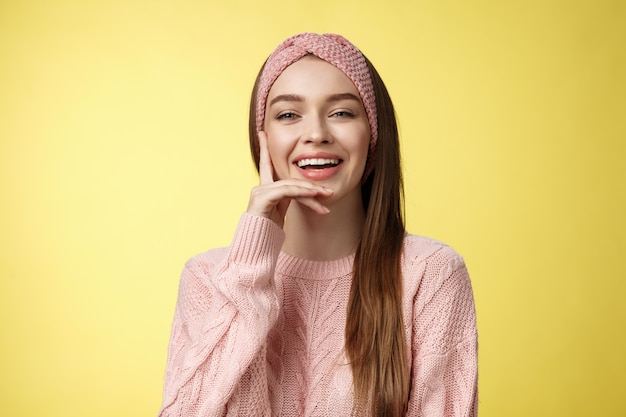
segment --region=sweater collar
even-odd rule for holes
[[[300,258],[281,252],[278,258],[276,266],[276,273],[291,278],[296,278],[312,280],[331,280],[347,276],[352,274],[355,255],[354,253],[345,257],[336,260],[328,261],[317,261]]]

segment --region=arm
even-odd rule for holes
[[[329,211],[318,199],[332,195],[332,190],[306,181],[288,179],[275,181],[265,133],[259,131],[260,159],[259,165],[260,185],[252,190],[247,211],[240,224],[227,257],[217,263],[205,254],[189,261],[182,274],[179,297],[173,325],[169,351],[163,402],[160,417],[179,416],[222,416],[227,408],[246,410],[247,405],[254,404],[255,415],[269,415],[273,404],[272,399],[280,400],[268,385],[268,367],[265,357],[268,334],[276,322],[279,308],[274,279],[274,267],[285,237],[282,229],[285,213],[291,201],[295,200],[322,215]]]
[[[477,415],[477,341],[476,318],[473,295],[469,276],[462,258],[446,246],[429,257],[424,277],[415,300],[413,316],[413,346],[412,387],[408,415],[424,417],[473,417]]]
[[[263,350],[269,332],[278,317],[279,305],[273,276],[275,264],[284,238],[282,230],[269,219],[245,214],[242,218],[232,244],[225,258],[221,260],[214,259],[211,253],[197,256],[187,263],[182,273],[178,300],[172,330],[165,381],[164,400],[160,416],[221,416],[242,377],[253,362],[263,361],[260,368],[264,367],[265,358],[258,354]],[[260,378],[258,388],[258,405],[267,404],[267,378]]]

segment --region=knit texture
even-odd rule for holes
[[[375,148],[378,136],[377,121],[377,111],[374,91],[370,73],[363,55],[356,47],[341,35],[329,34],[301,33],[285,40],[273,51],[263,67],[257,91],[256,120],[257,131],[263,131],[267,99],[272,86],[283,71],[290,65],[307,55],[311,54],[335,66],[351,79],[358,91],[367,115],[371,133],[370,140],[370,150],[365,172],[367,176],[371,171],[375,154]]]
[[[192,258],[183,270],[169,349],[161,417],[238,416],[304,416],[333,417],[350,415],[353,397],[351,370],[343,350],[347,303],[350,289],[354,256],[328,262],[312,261],[296,258],[280,251],[285,236],[282,230],[268,219],[244,214],[230,248],[216,249]],[[402,256],[404,332],[411,369],[411,389],[407,416],[441,417],[477,416],[477,337],[473,296],[468,274],[462,258],[446,245],[432,240],[406,234]]]

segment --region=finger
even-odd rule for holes
[[[267,135],[263,130],[258,132],[260,154],[259,157],[259,166],[260,184],[269,184],[273,182],[273,167],[270,156],[267,141]]]
[[[301,204],[320,214],[328,214],[330,211],[320,200],[331,196],[334,191],[317,185],[299,182],[294,184],[280,181],[273,184],[281,184],[268,192],[268,199],[277,203],[281,201],[292,200],[296,201]]]
[[[298,198],[293,200],[300,204],[305,206],[317,213],[323,215],[330,213],[329,208],[321,203],[320,201],[315,198]]]
[[[254,198],[257,199],[266,201],[268,205],[274,205],[285,198],[289,199],[308,198],[329,197],[332,193],[332,191],[323,189],[317,186],[310,186],[307,184],[301,185],[297,183],[292,183],[276,182],[270,185],[262,185],[253,189]]]
[[[315,199],[329,197],[333,192],[329,189],[313,184],[300,181],[290,180],[283,180],[254,187],[251,193],[248,209],[249,213],[267,217],[270,216],[274,208],[282,201],[294,199],[303,199],[305,205],[310,207],[314,210],[323,214],[328,211]],[[305,199],[313,199],[316,201],[310,201]]]

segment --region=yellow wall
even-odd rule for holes
[[[480,325],[480,416],[626,416],[626,344],[625,203],[626,77],[626,2],[617,0],[436,1],[350,0],[341,2],[109,0],[5,1],[0,2],[0,414],[10,416],[154,416],[159,408],[168,337],[180,271],[186,258],[212,247],[227,245],[256,178],[245,143],[248,94],[258,67],[277,42],[299,31],[341,32],[363,49],[380,70],[397,107],[403,138],[409,230],[448,242],[464,255],[472,273]]]

